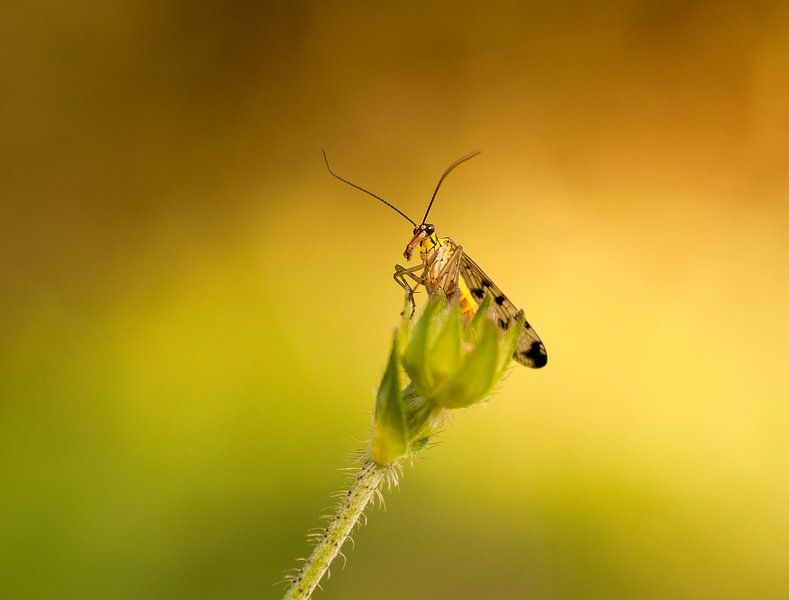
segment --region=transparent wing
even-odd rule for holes
[[[505,330],[509,328],[519,311],[515,306],[492,281],[476,263],[464,252],[460,262],[460,273],[474,298],[480,303],[487,293],[491,296],[491,308],[495,313],[499,327]],[[543,367],[547,362],[547,354],[544,346],[536,332],[526,320],[525,327],[518,341],[513,358],[522,365],[534,368]]]

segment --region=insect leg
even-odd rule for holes
[[[395,265],[395,272],[393,275],[394,280],[407,291],[413,292],[419,284],[423,284],[423,279],[414,273],[423,267],[420,265],[416,265],[415,267],[407,268],[400,265]],[[407,282],[406,277],[410,278],[415,283],[413,287]]]
[[[393,278],[399,285],[405,289],[408,299],[411,301],[413,312],[416,308],[416,304],[413,297],[414,291],[418,285],[423,284],[423,279],[414,273],[423,267],[423,265],[419,265],[409,268],[404,267],[400,265],[395,265],[395,273],[393,274]],[[407,282],[406,277],[412,279],[415,283],[413,287]]]

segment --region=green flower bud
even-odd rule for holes
[[[448,302],[442,294],[436,294],[430,300],[422,316],[416,324],[403,357],[403,365],[417,393],[424,398],[443,408],[458,408],[472,405],[484,399],[491,391],[500,378],[510,361],[524,322],[522,315],[516,320],[515,326],[502,333],[489,316],[490,298],[486,296],[472,320],[464,331],[459,305],[455,302]]]
[[[498,379],[499,347],[500,339],[496,327],[491,320],[485,319],[482,324],[478,343],[469,346],[464,358],[435,388],[429,392],[427,397],[440,406],[447,408],[458,408],[470,406],[484,399],[490,392]]]
[[[429,300],[421,316],[412,327],[410,300],[406,303],[401,326],[395,335],[387,367],[378,391],[370,454],[375,462],[382,465],[392,464],[410,451],[417,451],[445,423],[451,409],[470,406],[481,401],[490,394],[508,366],[523,327],[524,318],[521,312],[506,332],[497,327],[489,312],[490,298],[485,298],[471,322],[465,328],[458,302],[450,301],[442,294],[435,294]],[[398,361],[411,382],[403,390]]]

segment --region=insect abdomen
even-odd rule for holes
[[[472,295],[469,289],[462,279],[458,281],[459,301],[459,306],[465,323],[468,324],[472,319],[476,313],[479,303]]]

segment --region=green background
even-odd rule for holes
[[[546,342],[550,361],[542,372],[515,367],[489,404],[461,413],[426,459],[406,468],[401,487],[357,534],[344,572],[337,564],[321,598],[789,598],[787,303],[789,299],[789,11],[783,2],[477,2],[374,5],[366,3],[44,2],[6,4],[0,28],[0,592],[3,598],[277,598],[281,573],[310,551],[303,537],[343,484],[348,452],[364,447],[374,397],[403,298],[391,277],[412,227],[388,208],[327,176],[319,151],[325,145],[338,172],[384,196],[418,220],[443,168],[476,146],[485,152],[448,178],[431,214],[440,234],[453,236],[520,307]]]

